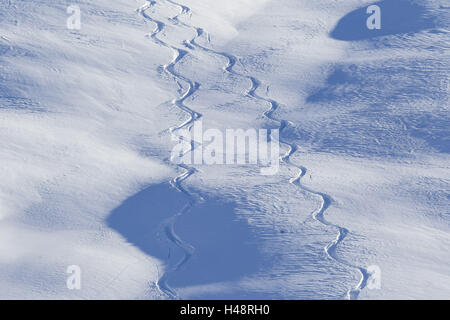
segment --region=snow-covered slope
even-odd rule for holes
[[[382,30],[371,33],[365,27],[366,9],[372,1],[243,0],[215,1],[198,0],[118,1],[32,1],[0,0],[0,265],[0,298],[134,299],[201,298],[337,299],[350,298],[446,298],[450,296],[449,156],[449,8],[444,1],[378,1],[382,12]],[[170,136],[201,121],[204,129],[280,129],[280,170],[274,175],[261,175],[260,167],[248,165],[177,165],[169,159],[174,143]],[[67,289],[67,266],[78,265],[82,271],[82,290]],[[67,30],[67,6],[78,5],[81,10],[81,30]]]

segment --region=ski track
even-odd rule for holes
[[[329,195],[311,189],[303,185],[301,181],[308,171],[304,166],[292,163],[290,157],[298,150],[298,146],[282,139],[284,129],[291,125],[289,121],[276,118],[272,115],[279,109],[279,103],[272,99],[259,96],[256,92],[261,86],[261,82],[255,77],[236,72],[232,69],[238,61],[242,63],[238,58],[231,54],[214,50],[203,46],[197,43],[196,39],[205,34],[203,29],[184,23],[177,18],[182,15],[191,15],[191,9],[172,0],[166,0],[166,2],[178,7],[181,12],[168,20],[195,30],[196,36],[189,40],[185,40],[184,46],[189,49],[197,48],[210,54],[221,56],[227,60],[227,64],[222,68],[226,73],[247,79],[251,85],[244,95],[256,100],[261,101],[271,107],[262,114],[265,118],[279,124],[279,137],[280,143],[288,147],[288,151],[281,157],[281,161],[287,165],[298,170],[298,174],[289,180],[291,184],[295,185],[305,192],[318,196],[321,200],[321,206],[311,214],[312,218],[325,226],[337,229],[338,233],[335,239],[323,248],[329,258],[337,263],[358,271],[360,275],[360,280],[357,285],[347,291],[345,298],[351,300],[357,299],[362,289],[366,286],[369,275],[365,268],[351,264],[337,256],[336,249],[349,233],[347,229],[339,225],[329,222],[325,217],[325,212],[334,200]],[[156,43],[172,49],[175,53],[174,59],[167,65],[163,66],[165,72],[173,77],[178,83],[180,79],[189,84],[189,89],[180,97],[172,101],[173,104],[190,115],[190,118],[180,125],[169,130],[172,132],[184,128],[189,128],[202,115],[183,105],[184,101],[196,91],[200,85],[174,72],[174,67],[188,52],[182,49],[176,48],[162,41],[156,37],[164,28],[164,23],[153,19],[146,14],[145,10],[154,5],[156,1],[150,1],[139,10],[145,18],[156,24],[156,28],[150,36]],[[171,183],[175,188],[188,196],[190,201],[176,216],[172,217],[170,223],[166,225],[166,237],[185,251],[185,257],[170,272],[166,272],[159,282],[160,289],[171,297],[177,297],[175,292],[167,285],[167,275],[177,270],[191,258],[194,248],[180,239],[174,231],[174,225],[176,218],[190,210],[196,201],[194,197],[182,187],[181,183],[195,173],[195,169],[182,165],[178,166],[184,169],[184,173],[172,179]],[[208,44],[211,38],[206,33]],[[193,144],[190,149],[193,150]]]
[[[198,89],[200,84],[193,81],[176,72],[175,65],[188,54],[188,51],[173,46],[159,39],[157,35],[163,31],[166,25],[161,21],[155,19],[146,13],[147,10],[155,5],[157,1],[148,1],[136,11],[157,26],[155,28],[149,36],[154,42],[161,46],[166,47],[172,50],[174,55],[172,61],[162,66],[164,72],[175,81],[181,90],[184,89],[182,83],[186,83],[188,87],[185,92],[171,101],[172,104],[182,111],[188,114],[188,119],[179,125],[169,128],[170,133],[173,134],[182,129],[190,130],[195,122],[202,117],[202,115],[186,106],[183,102],[193,95]],[[188,202],[180,212],[166,220],[163,224],[164,233],[168,240],[181,249],[184,253],[184,257],[173,266],[168,269],[158,281],[157,285],[158,289],[172,299],[179,299],[177,293],[169,286],[168,281],[171,274],[179,270],[182,266],[188,262],[194,253],[195,248],[181,239],[176,233],[174,228],[177,218],[187,213],[196,204],[197,200],[193,195],[182,186],[183,182],[196,172],[194,168],[181,164],[177,166],[183,170],[181,174],[171,179],[170,183],[172,187],[187,196]],[[193,141],[190,141],[191,147],[190,151],[194,149]]]

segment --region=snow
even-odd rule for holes
[[[449,155],[449,67],[450,15],[446,1],[383,1],[231,0],[223,2],[194,0],[53,1],[0,0],[0,265],[0,299],[36,299],[258,299],[447,299],[450,294]],[[281,167],[275,175],[261,175],[259,165],[193,165],[184,168],[169,161],[174,142],[170,135],[201,120],[204,129],[281,129]],[[372,32],[365,27],[365,9],[375,3],[382,9],[382,29]],[[77,264],[82,270],[82,290],[68,290],[66,267]],[[67,6],[78,5],[81,10],[81,30],[67,30]],[[380,269],[380,289],[370,287],[372,265]]]

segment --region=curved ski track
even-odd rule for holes
[[[367,271],[363,268],[352,264],[338,257],[336,250],[340,243],[344,241],[349,232],[346,228],[330,222],[325,218],[325,212],[334,200],[327,194],[315,191],[305,186],[301,182],[302,178],[306,175],[307,169],[303,166],[292,163],[290,157],[298,150],[298,146],[282,139],[282,133],[284,129],[290,125],[289,121],[276,118],[273,115],[279,107],[278,102],[269,98],[259,96],[256,92],[262,83],[255,77],[239,73],[233,70],[238,60],[238,58],[229,53],[217,51],[203,46],[197,43],[196,39],[200,37],[205,33],[203,29],[187,24],[179,20],[179,15],[191,15],[191,9],[172,0],[165,1],[179,8],[180,13],[171,19],[174,22],[195,30],[196,36],[190,40],[185,40],[184,44],[186,48],[191,49],[195,47],[205,52],[223,57],[227,60],[227,64],[223,68],[224,72],[249,80],[251,84],[250,88],[245,92],[245,96],[261,101],[271,107],[262,114],[265,118],[279,124],[279,137],[280,143],[288,147],[288,151],[280,159],[288,166],[298,169],[298,174],[289,180],[291,184],[295,185],[304,191],[321,198],[321,206],[311,214],[312,218],[325,226],[337,229],[338,233],[334,240],[324,247],[324,251],[329,258],[337,263],[358,271],[360,275],[360,280],[356,286],[348,290],[345,298],[351,300],[357,299],[362,289],[366,286],[369,275]],[[163,30],[164,24],[145,15],[146,7],[143,11],[143,16],[155,23],[157,26],[151,35],[155,42],[170,48],[176,52],[174,59],[169,65],[164,66],[164,70],[175,78],[183,80],[189,84],[189,90],[181,97],[173,102],[182,110],[190,114],[190,119],[174,129],[186,128],[199,118],[201,115],[183,105],[183,101],[194,93],[198,87],[189,80],[180,75],[176,74],[173,70],[174,65],[188,52],[181,49],[173,47],[156,38],[156,35]],[[192,199],[190,203],[176,216],[173,219],[187,211],[194,205],[195,199],[181,186],[181,182],[188,178],[196,171],[192,168],[184,167],[185,172],[171,181],[173,185]],[[185,258],[179,263],[177,269],[183,264],[187,262],[193,253],[193,248],[178,238],[173,230],[173,222],[169,225],[171,230],[167,234],[169,238],[173,238],[172,241],[185,250],[186,254]],[[177,296],[165,281],[160,281],[161,289],[172,296]],[[151,6],[156,3],[152,1],[148,5]]]
[[[189,116],[187,120],[177,126],[169,128],[170,132],[174,133],[179,130],[184,129],[190,130],[195,122],[203,115],[191,109],[184,104],[185,100],[192,96],[199,89],[199,84],[183,76],[175,71],[175,65],[189,53],[187,51],[173,46],[159,39],[157,35],[163,31],[165,27],[164,23],[149,16],[146,11],[157,3],[155,1],[148,1],[137,10],[143,17],[156,25],[154,30],[148,36],[157,44],[172,50],[174,54],[172,61],[162,66],[164,72],[176,82],[182,92],[183,88],[183,82],[188,86],[187,90],[179,96],[173,99],[171,103]],[[171,179],[170,184],[174,188],[187,196],[188,202],[181,211],[164,222],[163,229],[168,240],[180,248],[184,253],[184,257],[177,263],[168,269],[158,281],[157,286],[160,290],[172,299],[179,299],[178,295],[168,284],[168,279],[170,275],[178,270],[191,258],[195,250],[195,248],[178,237],[174,229],[177,218],[186,213],[194,206],[197,201],[195,197],[182,186],[182,182],[187,179],[197,171],[195,169],[182,164],[177,166],[184,170],[181,174]],[[190,151],[194,149],[193,141],[190,141],[191,147]]]

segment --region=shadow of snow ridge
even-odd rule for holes
[[[213,283],[234,281],[258,271],[262,263],[262,257],[257,246],[259,242],[251,232],[246,222],[238,219],[235,213],[236,205],[230,200],[219,198],[209,198],[204,202],[196,204],[190,211],[178,217],[174,226],[177,236],[183,241],[195,248],[194,255],[178,270],[170,274],[168,282],[171,287],[175,288]],[[157,185],[153,185],[129,198],[111,213],[107,220],[108,225],[122,235],[127,241],[147,254],[165,261],[167,265],[173,266],[183,259],[183,251],[168,240],[161,227],[164,222],[178,213],[188,201],[187,197],[173,188],[168,182]]]
[[[367,28],[366,21],[371,15],[366,12],[369,5],[353,11],[349,13],[340,20],[330,35],[334,39],[346,41],[351,41],[364,40],[382,36],[410,33],[414,33],[434,27],[434,18],[428,16],[425,8],[420,5],[415,1],[407,0],[385,0],[380,2],[375,3],[381,10],[381,29],[377,29],[371,30]]]

